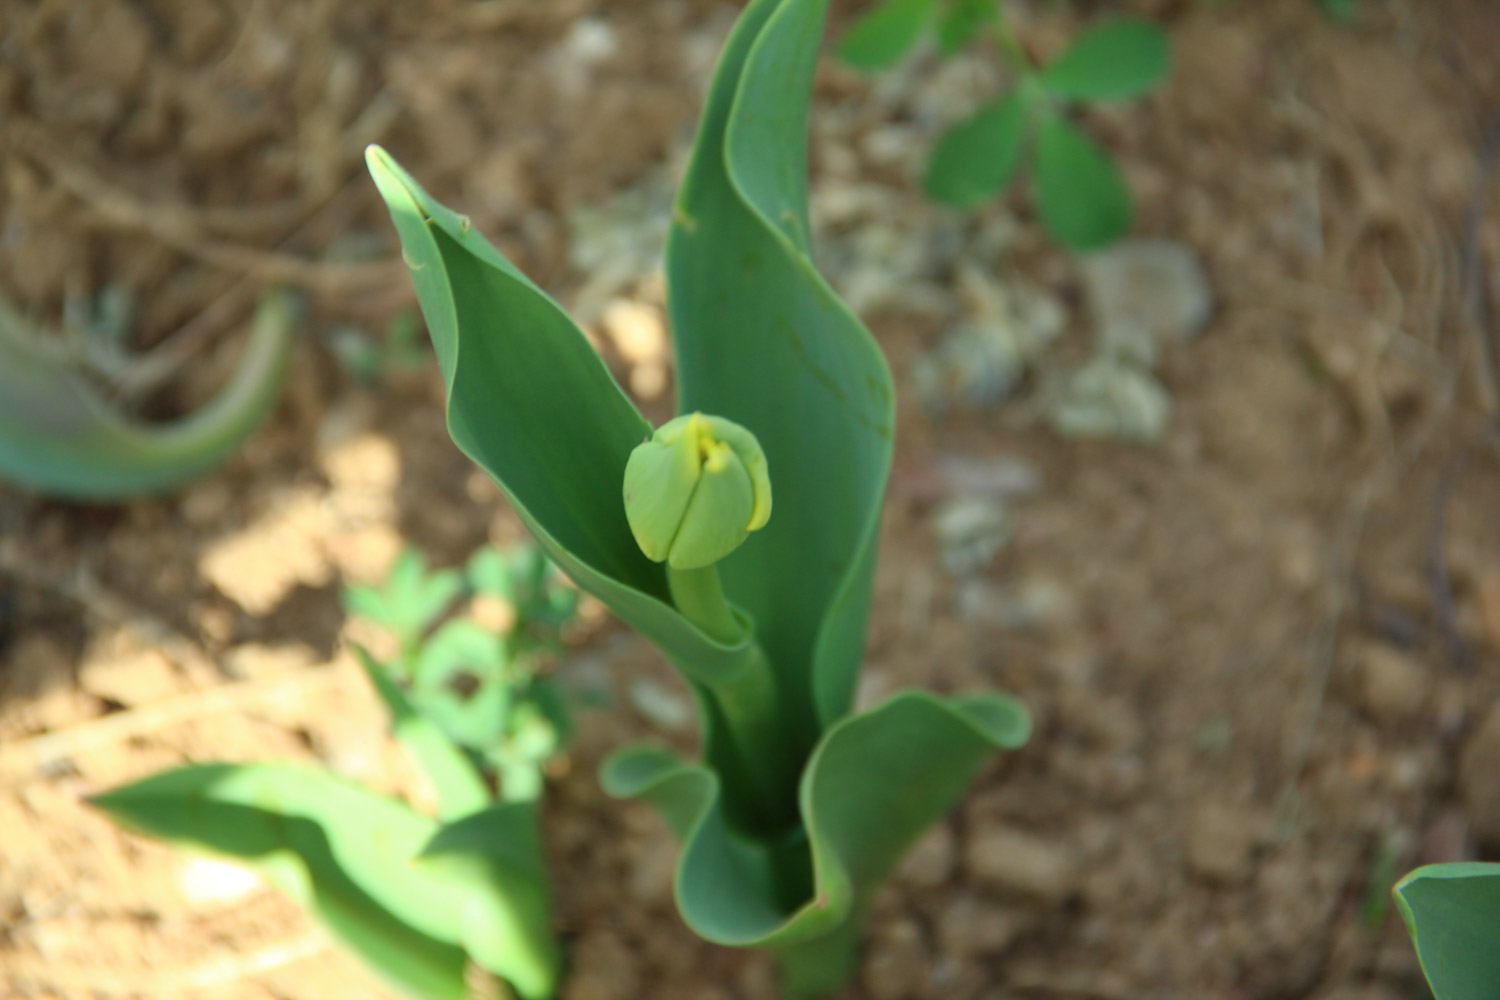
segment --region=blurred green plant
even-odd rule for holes
[[[1151,20],[1122,16],[1093,26],[1046,66],[1037,66],[1015,35],[996,0],[885,0],[854,23],[840,43],[838,52],[847,64],[867,72],[887,68],[906,56],[926,32],[935,30],[940,53],[951,55],[983,34],[989,34],[1014,75],[1012,87],[945,132],[931,152],[924,180],[926,191],[937,201],[956,208],[970,208],[997,195],[1030,163],[1034,196],[1043,226],[1061,243],[1078,250],[1097,250],[1128,234],[1134,213],[1127,184],[1111,157],[1068,116],[1071,107],[1139,97],[1151,91],[1168,75],[1171,52],[1166,34]]]
[[[474,966],[499,977],[525,1000],[544,1000],[555,993],[562,958],[553,932],[549,882],[541,849],[537,812],[545,762],[558,751],[567,731],[559,697],[537,671],[542,654],[560,647],[560,630],[574,614],[575,598],[535,546],[520,546],[503,553],[487,547],[474,554],[465,573],[429,569],[418,551],[403,552],[381,587],[352,587],[345,593],[349,609],[392,630],[401,652],[388,664],[355,647],[363,668],[391,715],[393,735],[427,778],[437,799],[437,819],[324,771],[286,764],[205,764],[168,771],[96,797],[91,801],[127,828],[177,845],[243,862],[307,908],[339,940],[393,987],[420,1000],[463,1000],[476,995]],[[442,620],[464,593],[484,593],[510,603],[511,625],[499,634],[463,618]]]
[[[1391,891],[1407,927],[1425,975],[1436,1000],[1493,1000],[1500,995],[1500,863],[1465,862],[1428,865],[1408,873]]]
[[[82,501],[114,501],[172,490],[212,471],[240,448],[272,411],[281,393],[295,341],[296,311],[287,293],[268,296],[260,305],[246,350],[232,377],[215,398],[197,412],[171,423],[152,425],[134,419],[106,401],[84,377],[70,354],[27,324],[10,306],[0,300],[0,477],[49,496]]]
[[[576,613],[577,591],[566,585],[545,555],[533,545],[523,544],[502,551],[486,545],[474,553],[464,572],[454,569],[429,570],[421,552],[409,548],[395,561],[382,586],[350,586],[345,593],[345,610],[387,628],[397,640],[399,653],[383,668],[424,716],[431,719],[482,768],[498,777],[502,797],[510,801],[535,799],[542,790],[542,767],[566,742],[569,726],[561,695],[539,668],[562,648],[561,633]],[[508,627],[499,634],[469,618],[445,616],[460,598],[481,595],[503,602],[510,610]]]
[[[716,943],[774,949],[790,996],[818,995],[840,987],[855,970],[862,925],[877,888],[924,829],[950,808],[995,751],[1024,744],[1031,726],[1023,705],[999,694],[949,698],[904,691],[865,711],[853,712],[895,425],[893,382],[879,347],[813,267],[809,238],[806,161],[810,95],[828,0],[750,0],[725,44],[673,216],[666,256],[669,314],[674,335],[679,417],[655,432],[617,385],[577,324],[458,215],[435,200],[381,148],[368,150],[368,165],[395,224],[445,380],[449,431],[458,446],[499,483],[523,522],[562,570],[665,652],[695,694],[702,732],[701,760],[687,761],[656,747],[622,751],[607,761],[601,778],[608,793],[651,802],[684,843],[674,884],[678,909],[694,932]]]

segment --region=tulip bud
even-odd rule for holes
[[[638,545],[651,561],[666,562],[674,569],[695,569],[710,566],[734,551],[751,532],[765,525],[771,513],[771,491],[764,454],[753,433],[727,419],[696,413],[677,417],[658,428],[653,437],[633,450],[625,469],[624,496],[627,519]]]

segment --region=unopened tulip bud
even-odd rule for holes
[[[651,439],[634,449],[625,469],[624,498],[628,522],[639,547],[652,561],[668,563],[673,569],[695,569],[710,566],[737,549],[749,533],[765,525],[771,513],[771,491],[764,454],[753,433],[727,419],[695,413],[676,418],[659,427]]]

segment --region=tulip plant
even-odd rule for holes
[[[1024,743],[1030,720],[1020,703],[999,694],[949,698],[904,691],[865,711],[853,710],[895,427],[892,377],[876,343],[813,267],[806,203],[808,105],[828,0],[751,0],[725,44],[672,221],[666,263],[680,415],[654,431],[613,380],[581,331],[553,301],[477,234],[469,220],[439,204],[383,150],[372,146],[367,161],[397,229],[446,384],[448,426],[457,445],[496,480],[540,545],[565,572],[666,653],[696,697],[702,746],[696,761],[656,748],[627,749],[606,761],[605,790],[651,803],[683,842],[674,887],[680,914],[694,931],[715,943],[774,949],[790,995],[817,995],[838,987],[854,972],[860,928],[877,886],[924,829],[948,810],[995,751]]]

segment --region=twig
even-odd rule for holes
[[[15,146],[50,172],[63,187],[92,206],[105,223],[118,228],[143,232],[160,242],[212,266],[252,276],[263,283],[284,284],[332,297],[389,283],[397,274],[398,262],[339,263],[313,260],[231,244],[204,237],[191,213],[180,206],[146,204],[60,153],[41,129],[23,121],[11,121],[8,126],[19,139]]]
[[[338,682],[341,673],[335,664],[328,664],[283,675],[231,683],[138,708],[119,712],[60,730],[0,745],[0,777],[24,775],[80,753],[144,734],[180,722],[243,709],[251,702],[270,702]]]
[[[9,983],[14,987],[22,984],[51,989],[61,993],[94,993],[113,996],[136,995],[154,997],[206,989],[264,974],[323,953],[331,947],[322,932],[312,931],[299,937],[278,942],[242,955],[227,956],[176,971],[159,974],[132,972],[113,967],[109,969],[78,969],[28,957],[12,956],[7,961],[13,965],[7,969]]]

